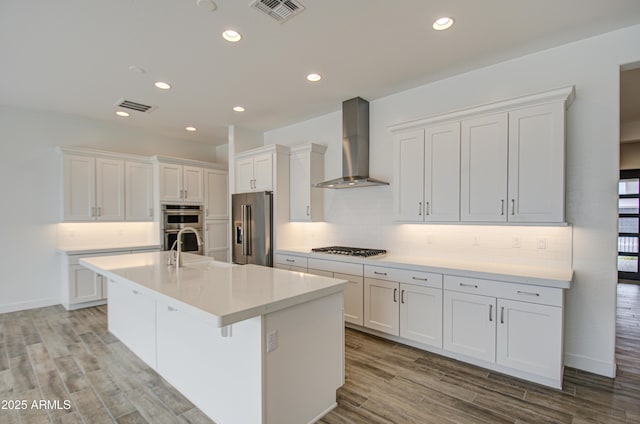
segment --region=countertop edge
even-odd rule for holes
[[[161,248],[161,244],[134,244],[130,245],[126,245],[106,247],[78,247],[74,248],[60,247],[60,246],[56,248],[56,251],[63,254],[72,255],[92,254],[97,253],[105,253],[130,250],[132,251],[136,250],[157,249]]]
[[[470,267],[457,268],[448,266],[433,265],[412,263],[410,260],[406,261],[395,259],[386,259],[386,257],[376,258],[362,258],[350,256],[332,255],[312,252],[304,249],[286,248],[284,249],[276,249],[276,254],[287,254],[331,261],[354,263],[375,266],[383,266],[393,268],[397,268],[439,273],[451,275],[485,279],[495,279],[508,282],[541,286],[555,288],[570,289],[573,276],[573,270],[569,269],[565,271],[560,270],[551,272],[565,275],[561,277],[554,278],[542,275],[520,274],[513,272],[494,272],[486,270],[475,270]]]

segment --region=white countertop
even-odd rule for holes
[[[174,266],[167,266],[167,251],[125,255],[96,257],[80,259],[80,264],[100,274],[117,281],[123,280],[141,286],[167,301],[194,308],[195,312],[215,325],[220,327],[286,308],[318,298],[342,291],[346,288],[347,281],[255,265],[236,265],[215,261],[208,257],[184,253],[184,266],[178,269]]]
[[[77,245],[69,246],[58,246],[56,251],[70,255],[116,252],[116,251],[156,249],[160,249],[162,247],[158,244],[142,244],[138,243],[126,244],[109,244],[102,243],[98,244]]]
[[[307,257],[335,261],[355,263],[360,263],[366,265],[384,266],[421,271],[476,278],[488,279],[566,289],[570,288],[573,273],[572,269],[559,269],[527,266],[502,263],[481,262],[471,262],[459,260],[434,258],[419,256],[408,256],[389,254],[379,257],[369,258],[312,252],[308,249],[288,248],[284,249],[277,249],[276,253],[298,255],[303,255]]]

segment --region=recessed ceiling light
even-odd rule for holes
[[[311,73],[307,75],[306,79],[311,82],[316,82],[321,80],[322,78],[323,77],[319,74],[315,73]]]
[[[189,126],[185,127],[186,132],[187,131],[194,132],[197,130],[195,127],[191,126]]]
[[[241,41],[242,37],[240,33],[234,30],[228,29],[230,30],[226,30],[222,33],[222,37],[226,40],[230,42],[236,42]]]
[[[245,110],[245,108],[241,106],[237,106],[233,107],[233,110],[237,112],[244,112]]]
[[[448,17],[442,17],[438,19],[433,23],[433,29],[436,30],[440,31],[441,30],[445,30],[449,28],[453,25],[454,21],[452,18]]]
[[[159,81],[154,83],[155,87],[156,87],[163,90],[167,90],[171,88],[171,85],[165,82]]]
[[[128,112],[119,110],[115,112],[115,114],[121,117],[128,117],[131,115]]]

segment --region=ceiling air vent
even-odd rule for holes
[[[121,99],[116,102],[116,107],[118,107],[132,110],[145,113],[152,112],[157,107],[153,106],[147,105],[129,100]]]
[[[301,12],[305,9],[299,2],[292,0],[255,0],[249,5],[252,7],[261,11],[279,22],[283,23]]]

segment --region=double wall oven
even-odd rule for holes
[[[176,205],[164,204],[162,207],[162,224],[163,250],[170,250],[176,240],[178,232],[185,227],[193,227],[203,241],[203,213],[201,205]],[[182,251],[197,254],[204,254],[203,247],[198,247],[196,235],[190,232],[185,232],[182,236]]]

